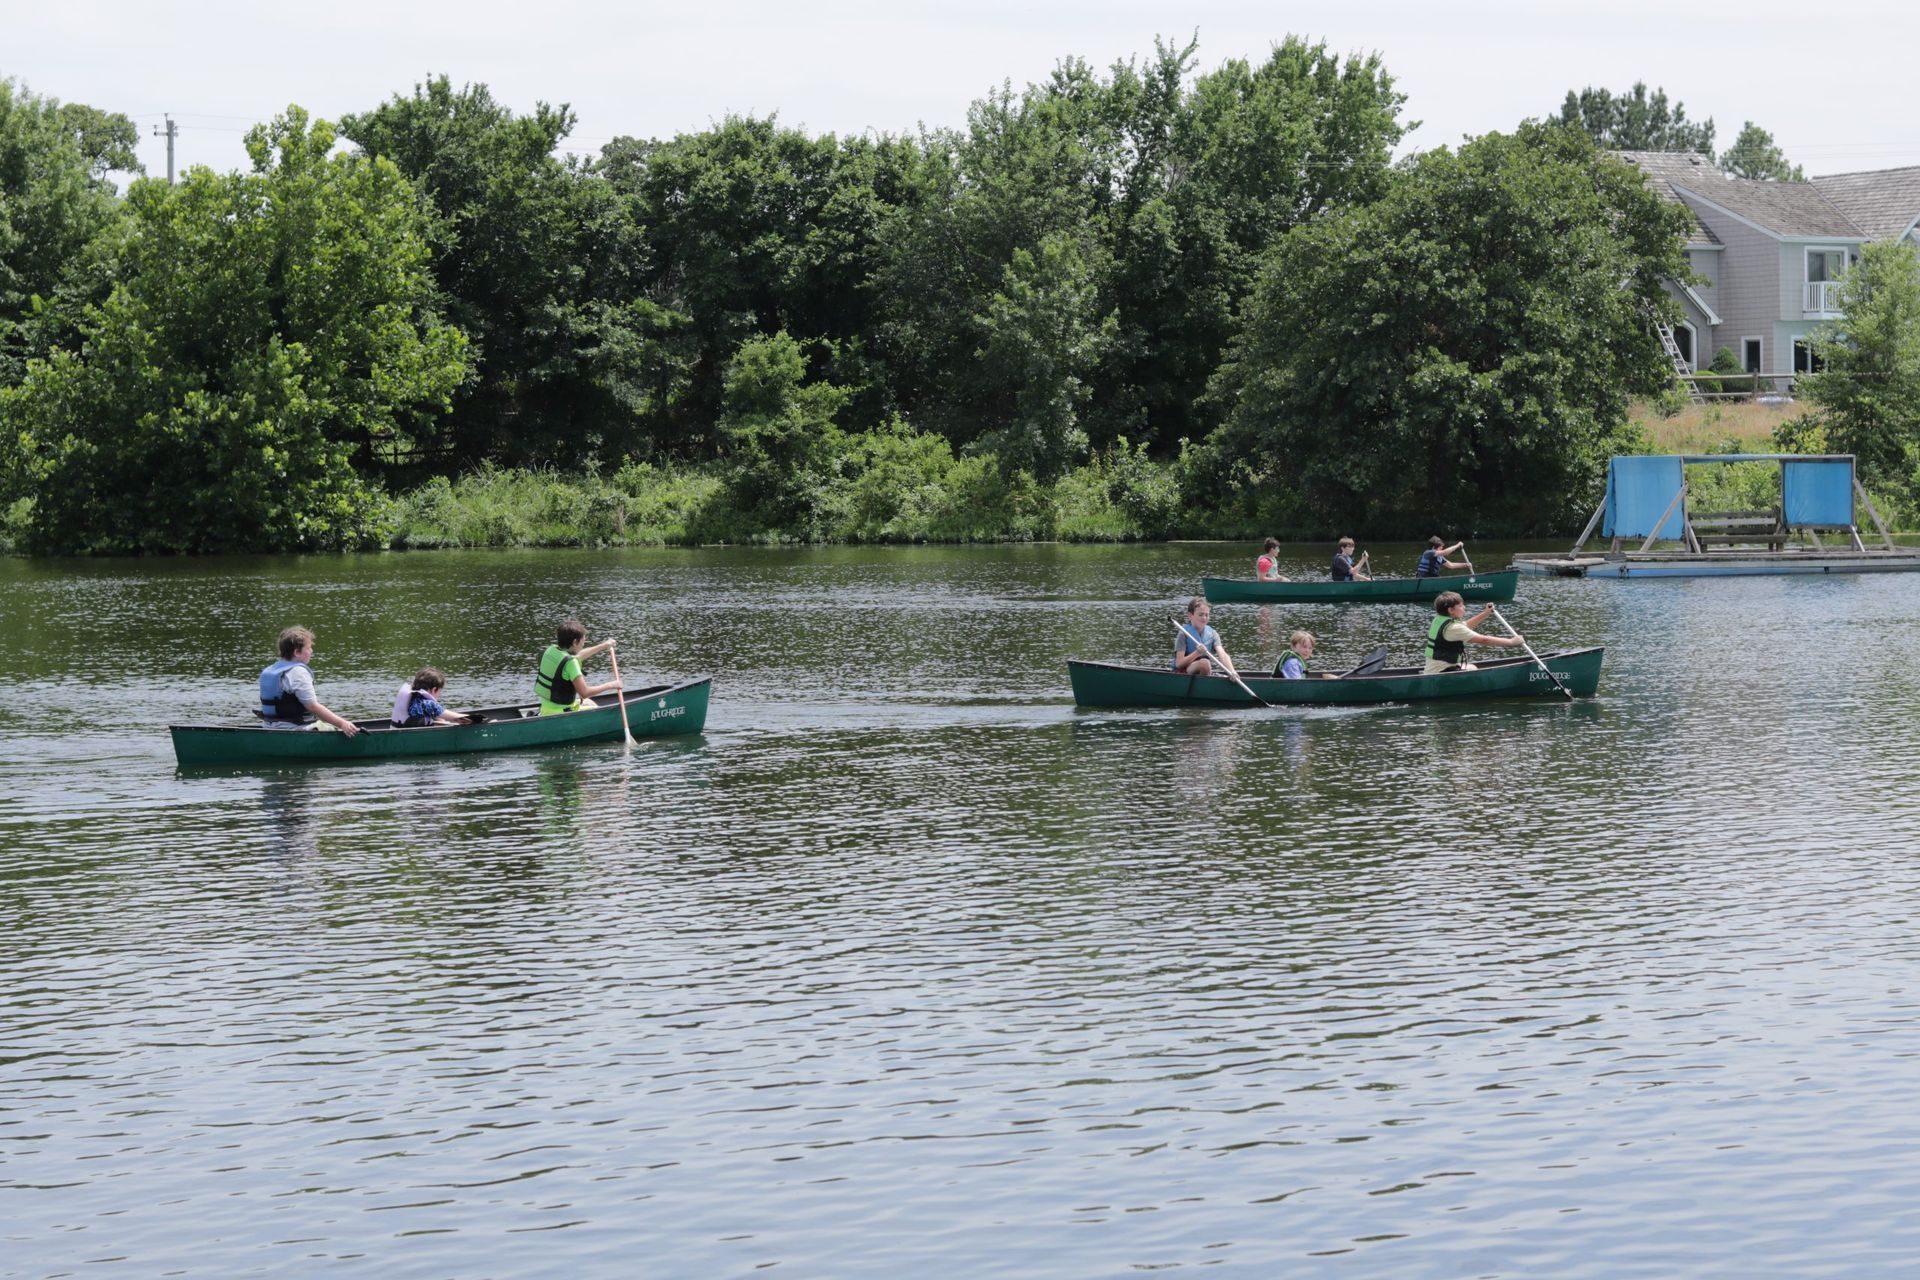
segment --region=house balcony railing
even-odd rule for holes
[[[1842,312],[1839,303],[1839,281],[1808,281],[1805,286],[1805,311],[1807,315],[1828,316],[1840,316]]]

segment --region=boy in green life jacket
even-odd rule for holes
[[[1504,637],[1479,633],[1475,628],[1495,612],[1495,605],[1489,604],[1469,619],[1462,596],[1458,592],[1446,591],[1435,598],[1435,615],[1430,621],[1426,642],[1424,674],[1431,675],[1454,670],[1473,671],[1479,668],[1465,660],[1466,645],[1470,643],[1501,647],[1517,647],[1524,643],[1519,634]]]
[[[593,707],[592,698],[621,689],[618,680],[590,686],[582,673],[581,660],[614,648],[616,642],[612,637],[583,649],[586,631],[582,623],[571,619],[559,624],[556,633],[556,642],[548,647],[540,658],[536,678],[536,694],[539,700],[539,712],[543,715]]]

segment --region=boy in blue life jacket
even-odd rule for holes
[[[258,679],[259,715],[267,727],[278,729],[313,729],[325,724],[351,737],[359,732],[358,727],[318,701],[310,668],[314,647],[314,634],[305,627],[291,626],[281,632],[278,642],[279,660],[264,668]]]
[[[1437,535],[1429,538],[1428,548],[1422,555],[1414,573],[1415,578],[1428,578],[1440,576],[1443,572],[1470,567],[1462,563],[1454,562],[1447,558],[1450,553],[1462,549],[1464,542],[1457,542],[1451,546],[1444,546],[1441,538]]]
[[[1185,621],[1177,628],[1173,669],[1176,673],[1200,676],[1213,674],[1217,668],[1231,674],[1237,674],[1216,630],[1209,625],[1210,605],[1203,597],[1195,597],[1187,604]]]
[[[1370,575],[1366,571],[1371,553],[1363,553],[1356,562],[1354,557],[1355,541],[1350,537],[1341,537],[1330,565],[1330,579],[1334,581],[1371,581]]]

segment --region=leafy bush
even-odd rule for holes
[[[902,421],[894,419],[880,429],[848,437],[847,474],[843,474],[844,514],[833,531],[836,537],[860,541],[926,541],[929,512],[940,509],[955,463],[951,447],[942,436],[912,433]]]
[[[1770,462],[1696,464],[1685,469],[1688,488],[1687,505],[1693,514],[1742,511],[1764,512],[1778,510],[1781,500],[1778,464]],[[1740,450],[1736,445],[1710,450],[1717,453],[1734,453]]]
[[[1730,347],[1721,346],[1716,352],[1706,371],[1714,377],[1699,379],[1702,390],[1742,394],[1752,393],[1756,380],[1750,376],[1734,376],[1744,374],[1738,357]]]
[[[1072,541],[1120,541],[1137,536],[1138,527],[1114,499],[1114,477],[1107,459],[1097,457],[1063,475],[1053,488],[1055,536]]]
[[[32,498],[21,498],[0,507],[0,554],[11,554],[24,544],[30,528],[33,504]]]
[[[1144,446],[1132,446],[1126,437],[1120,437],[1106,459],[1109,496],[1131,524],[1130,536],[1161,540],[1174,532],[1182,514],[1182,489],[1179,472],[1187,454],[1183,446],[1181,462],[1160,464],[1150,458]]]

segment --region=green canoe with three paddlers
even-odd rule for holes
[[[1211,603],[1428,603],[1442,592],[1453,591],[1471,601],[1504,601],[1513,600],[1519,575],[1516,570],[1438,576],[1339,581],[1328,579],[1298,580],[1268,580],[1204,577],[1202,594]]]
[[[1605,648],[1594,647],[1543,653],[1538,658],[1521,657],[1476,661],[1474,670],[1458,669],[1425,676],[1421,667],[1385,668],[1347,675],[1289,680],[1263,675],[1243,675],[1245,687],[1224,675],[1194,676],[1159,667],[1070,660],[1068,666],[1075,703],[1083,707],[1251,707],[1259,705],[1254,696],[1270,705],[1305,706],[1351,705],[1437,699],[1592,696],[1597,688]]]
[[[623,740],[624,733],[620,703],[611,700],[594,708],[541,716],[535,703],[468,710],[472,723],[398,728],[386,719],[355,721],[361,732],[351,737],[341,732],[277,729],[260,726],[170,726],[177,761],[181,766],[351,762],[405,758]],[[696,734],[704,729],[712,677],[704,676],[680,683],[633,689],[626,693],[626,719],[635,738]]]

